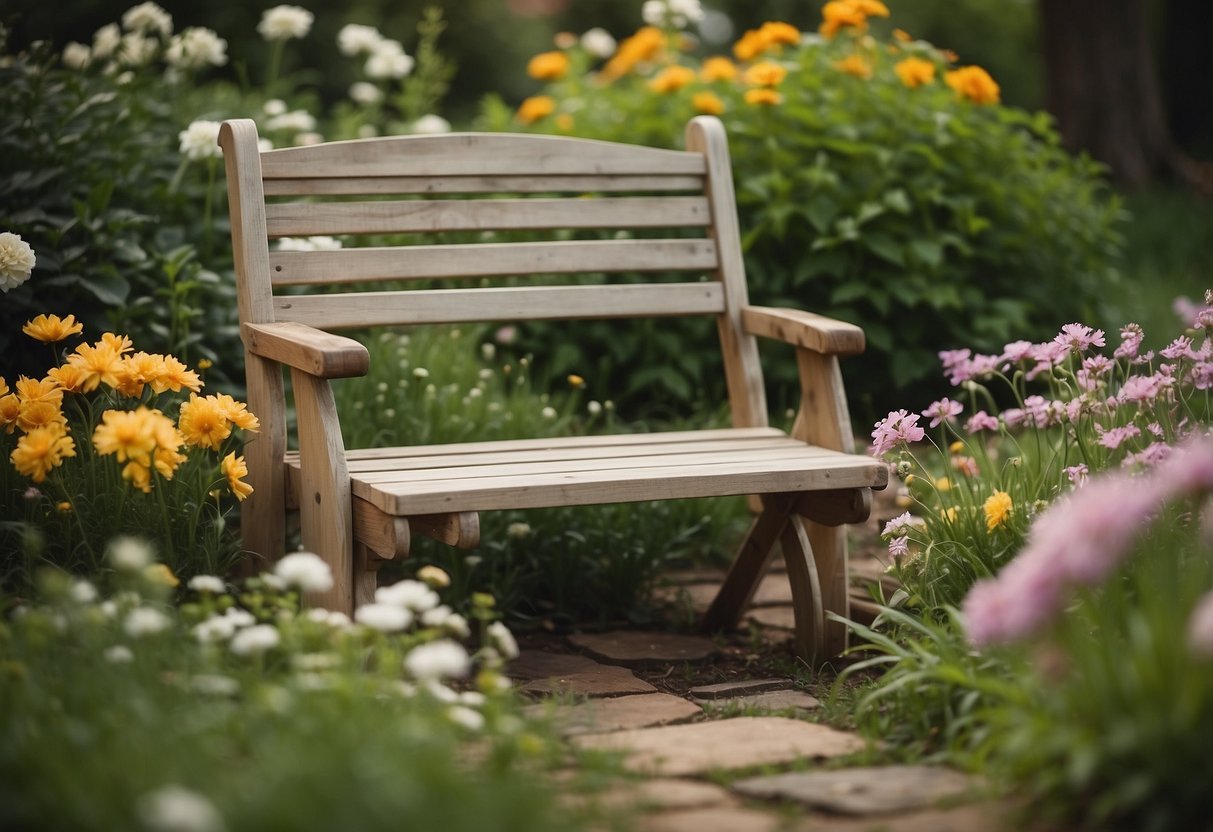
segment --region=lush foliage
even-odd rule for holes
[[[98,570],[105,542],[122,533],[150,536],[164,552],[169,568],[186,575],[226,570],[234,561],[238,544],[226,526],[231,494],[242,501],[252,490],[242,479],[248,473],[237,451],[240,432],[256,432],[259,420],[244,405],[227,394],[198,395],[204,383],[200,375],[173,356],[137,351],[128,337],[107,332],[94,342],[82,341],[71,350],[65,343],[82,335],[83,325],[73,318],[41,315],[25,324],[24,335],[41,344],[52,364],[42,377],[0,380],[0,502],[5,521],[0,528],[6,554],[2,565],[9,588],[28,589],[36,567],[43,562],[88,575]]]
[[[899,410],[877,424],[873,445],[909,483],[906,496],[914,509],[886,524],[893,570],[905,583],[875,631],[857,627],[873,654],[856,667],[888,666],[888,673],[860,705],[860,719],[869,727],[998,773],[1030,795],[1036,811],[1093,828],[1153,829],[1204,828],[1210,759],[1206,738],[1213,730],[1213,576],[1207,509],[1213,490],[1213,447],[1208,436],[1213,365],[1213,294],[1189,313],[1186,331],[1156,354],[1143,348],[1142,328],[1127,324],[1111,357],[1098,354],[1104,334],[1073,323],[1049,343],[1009,343],[999,356],[956,351],[942,355],[952,381],[962,384],[971,408],[963,431],[958,424],[964,405],[944,398],[919,415]],[[931,418],[942,435],[932,451],[911,450],[927,435],[918,418]],[[1015,406],[996,412],[988,381],[1005,382]],[[1027,393],[1037,383],[1049,398]]]
[[[527,129],[669,146],[679,144],[682,123],[697,113],[719,113],[730,135],[752,296],[760,302],[807,307],[862,324],[869,335],[869,355],[850,363],[849,387],[863,408],[919,395],[936,350],[967,342],[988,349],[1023,332],[1042,335],[1056,314],[1087,314],[1082,304],[1115,277],[1107,265],[1116,248],[1117,202],[1109,197],[1093,163],[1066,155],[1047,117],[999,105],[998,85],[980,67],[956,66],[951,54],[905,35],[881,41],[868,34],[868,16],[888,13],[880,3],[828,3],[820,34],[803,34],[787,23],[771,22],[742,36],[729,56],[694,57],[682,48],[692,41],[674,28],[645,27],[607,53],[590,33],[534,60],[529,69],[546,87],[515,111],[490,98],[482,120],[489,129]],[[638,350],[619,359],[637,362]]]
[[[275,571],[234,587],[215,576],[199,575],[180,591],[184,604],[171,606],[163,565],[152,563],[146,545],[128,538],[111,546],[104,591],[93,583],[56,574],[43,580],[43,603],[23,609],[0,625],[0,824],[7,828],[195,830],[328,829],[575,829],[588,817],[586,807],[559,806],[547,772],[565,768],[568,753],[543,726],[524,720],[498,669],[517,649],[512,637],[494,617],[491,597],[478,598],[471,622],[439,603],[446,576],[430,570],[431,585],[410,581],[383,588],[353,623],[341,614],[299,609],[299,593],[332,583],[327,567],[316,557],[302,552],[281,560]],[[566,783],[581,792],[580,778],[597,770],[591,762]]]

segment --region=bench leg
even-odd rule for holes
[[[702,625],[705,630],[714,631],[736,628],[752,597],[769,566],[774,544],[779,539],[788,523],[796,495],[776,494],[762,497],[763,510],[754,520],[715,599],[703,617]]]
[[[848,546],[845,526],[826,526],[806,521],[805,525],[815,561],[820,588],[822,613],[833,613],[844,618],[849,618]],[[849,630],[845,624],[826,618],[824,622],[824,637],[823,652],[819,654],[823,660],[841,655],[848,647]]]
[[[798,654],[814,668],[828,656],[825,652],[825,621],[818,564],[815,560],[813,548],[805,522],[798,516],[792,516],[781,535],[781,545],[792,592],[795,627],[795,638]]]

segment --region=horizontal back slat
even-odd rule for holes
[[[294,321],[326,330],[392,325],[485,322],[509,320],[565,320],[721,314],[724,310],[724,292],[721,283],[705,283],[519,287],[484,289],[466,289],[279,296],[274,298],[275,318],[279,321]]]
[[[385,195],[390,194],[451,194],[645,192],[703,192],[704,177],[695,175],[572,175],[424,176],[368,176],[321,178],[307,177],[301,172],[299,178],[268,179],[264,181],[265,196]]]
[[[708,239],[681,239],[673,240],[633,240],[577,241],[345,249],[313,252],[270,251],[270,275],[274,286],[365,282],[394,279],[405,280],[541,274],[688,270],[701,271],[716,269],[717,254],[714,242]]]
[[[678,196],[674,197],[632,197],[589,199],[508,199],[353,202],[325,203],[279,203],[266,205],[267,228],[269,237],[321,235],[369,234],[498,230],[533,230],[611,228],[704,227],[710,223],[710,210],[705,197]]]
[[[707,166],[701,154],[565,137],[498,134],[447,134],[438,136],[406,136],[353,140],[268,151],[261,154],[262,177],[267,180],[282,178],[319,177],[530,175],[704,175]]]

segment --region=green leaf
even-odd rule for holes
[[[909,242],[909,249],[915,260],[932,268],[938,267],[943,261],[943,248],[941,244],[933,240],[916,239]]]
[[[130,283],[123,277],[115,271],[114,272],[94,274],[80,280],[81,285],[86,288],[101,302],[113,306],[119,306],[125,304],[130,292]]]
[[[861,237],[861,242],[866,248],[885,260],[899,266],[905,264],[904,252],[901,246],[895,239],[888,235],[880,232],[868,232]]]

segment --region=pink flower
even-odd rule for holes
[[[1187,635],[1189,648],[1196,654],[1209,658],[1213,658],[1213,592],[1208,592],[1199,599],[1189,618]]]
[[[1148,468],[1155,467],[1170,457],[1173,450],[1171,446],[1163,442],[1154,442],[1141,451],[1127,456],[1122,462],[1122,467],[1131,467],[1139,465]]]
[[[1070,423],[1077,423],[1081,417],[1083,413],[1089,410],[1089,402],[1085,397],[1081,396],[1065,403],[1064,411],[1067,419]]]
[[[1008,427],[1014,427],[1022,423],[1025,419],[1026,415],[1024,410],[1016,408],[1009,408],[1003,411],[1002,416],[1005,423]]]
[[[889,541],[888,552],[890,557],[897,558],[906,556],[909,552],[907,536],[900,536]]]
[[[1093,346],[1100,347],[1105,346],[1104,334],[1102,330],[1095,330],[1079,323],[1072,323],[1063,326],[1061,333],[1054,338],[1055,343],[1076,354],[1080,354]]]
[[[1203,361],[1193,366],[1191,374],[1191,379],[1194,387],[1198,390],[1207,390],[1213,387],[1213,362],[1203,362]]]
[[[1133,359],[1137,357],[1145,334],[1139,324],[1129,323],[1120,330],[1121,343],[1115,350],[1113,354],[1116,359]]]
[[[1133,425],[1127,425],[1106,430],[1096,424],[1096,430],[1100,435],[1099,444],[1106,448],[1113,450],[1119,448],[1122,443],[1129,439],[1137,437],[1141,435],[1140,429]]]
[[[892,534],[898,534],[923,525],[922,520],[913,516],[908,511],[898,516],[887,522],[881,534],[882,537],[886,537]]]
[[[1161,394],[1163,390],[1174,383],[1174,379],[1160,372],[1150,376],[1130,376],[1124,383],[1117,397],[1119,403],[1130,402],[1152,402]]]
[[[1089,473],[1088,465],[1081,463],[1077,465],[1066,467],[1064,471],[1072,485],[1076,487],[1081,487],[1087,480]]]
[[[1167,359],[1174,360],[1182,358],[1189,358],[1197,361],[1197,357],[1192,348],[1192,343],[1191,339],[1185,336],[1180,336],[1173,341],[1165,348],[1160,350],[1160,354]]]
[[[977,412],[970,417],[965,424],[965,431],[970,434],[979,432],[984,430],[997,431],[999,427],[999,423],[996,417],[991,416],[983,410]]]
[[[931,429],[945,422],[950,424],[955,422],[955,418],[963,411],[963,405],[946,397],[931,404],[927,409],[922,412],[922,416],[933,420],[928,424]]]
[[[1024,413],[1034,426],[1041,428],[1048,427],[1051,422],[1052,407],[1053,403],[1038,395],[1033,395],[1024,400]]]
[[[1015,364],[1023,360],[1029,356],[1034,345],[1032,342],[1022,340],[1009,343],[1004,346],[1001,360],[1011,364]]]
[[[925,436],[925,430],[917,426],[918,415],[909,413],[905,410],[891,411],[886,418],[876,423],[872,435],[873,440],[872,455],[880,456],[892,449],[900,442],[910,443],[921,441]]]
[[[963,474],[970,477],[975,477],[979,475],[980,471],[977,461],[972,456],[953,456],[951,459],[951,464],[954,469]]]

